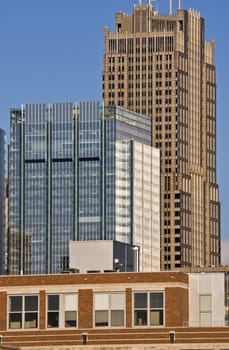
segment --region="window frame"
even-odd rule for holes
[[[28,294],[9,294],[7,298],[7,330],[12,331],[18,331],[25,330],[27,331],[32,330],[39,329],[39,313],[40,315],[39,308],[40,299],[38,293],[30,293]],[[36,310],[26,310],[26,298],[28,298],[29,297],[36,297],[37,299],[37,305]],[[21,310],[17,310],[13,311],[11,309],[11,303],[10,299],[16,297],[20,297],[22,301],[21,302]],[[10,325],[13,321],[11,319],[11,315],[15,315],[20,313],[21,317],[21,321],[17,321],[22,323],[20,327],[10,327]],[[37,324],[33,327],[26,327],[26,323],[29,322],[33,322],[34,320]],[[34,318],[31,320],[26,320],[26,314],[28,317],[29,313],[30,315],[35,314],[36,314],[36,318]]]
[[[146,291],[136,290],[138,291],[133,291],[132,296],[132,325],[135,329],[136,326],[137,328],[141,327],[160,328],[165,327],[165,292],[162,290],[154,290]],[[135,295],[137,295],[138,294],[146,294],[146,298],[147,304],[145,308],[144,307],[140,308],[135,307]],[[160,294],[158,293],[162,294],[162,307],[151,307],[151,302],[150,304],[152,294]],[[162,315],[160,311],[159,317],[163,316],[162,317],[162,323],[157,325],[153,325],[150,320],[151,316],[151,311],[154,311],[152,310],[161,311],[162,311]],[[137,324],[135,316],[135,313],[138,309],[138,311],[145,310],[146,312],[146,324]]]
[[[78,300],[78,292],[67,292],[65,293],[46,293],[46,329],[77,329],[78,327],[78,317],[79,313]],[[52,296],[58,296],[58,309],[49,309],[49,297],[51,297]],[[67,299],[68,296],[72,296],[75,297],[75,309],[70,310],[66,309]],[[52,313],[58,313],[58,318],[57,322],[58,322],[57,326],[49,326],[49,314],[51,314]],[[66,313],[70,313],[74,311],[76,316],[75,319],[66,319]],[[75,325],[71,326],[66,326],[67,322],[70,323],[75,321]]]
[[[125,291],[108,291],[100,292],[94,291],[93,296],[93,324],[94,328],[122,328],[126,326],[126,296]],[[103,295],[107,295],[108,299],[108,309],[102,309],[96,308],[96,295]],[[123,309],[119,308],[121,309],[112,308],[112,295],[116,295],[118,294],[122,294],[123,298]],[[112,311],[122,311],[123,313],[123,324],[121,325],[112,325]],[[107,325],[97,325],[96,322],[96,310],[97,312],[102,311],[107,311]]]
[[[212,295],[210,294],[200,294],[199,297],[199,323],[201,327],[207,327],[212,326]],[[208,297],[210,298],[210,306],[209,310],[202,310],[201,299],[205,297],[205,298]],[[210,316],[210,317],[209,321],[203,320],[201,316],[204,316],[202,315],[206,315]]]

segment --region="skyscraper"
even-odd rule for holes
[[[159,150],[151,148],[151,119],[120,107],[104,108],[101,102],[82,102],[80,103],[28,104],[19,109],[11,109],[11,130],[9,152],[9,274],[27,274],[56,273],[62,271],[68,264],[70,240],[116,240],[130,244],[138,245],[144,253],[144,259],[141,259],[140,266],[141,271],[152,271],[158,264],[160,245],[160,188],[160,161]]]
[[[149,0],[146,5],[140,0],[139,5],[135,5],[133,14],[129,15],[121,13],[116,14],[115,32],[113,33],[106,27],[104,31],[105,41],[103,76],[103,96],[105,105],[111,105],[115,104],[146,115],[152,119],[152,145],[160,149],[161,153],[161,268],[165,270],[188,266],[201,266],[218,265],[220,261],[220,214],[219,191],[216,179],[216,71],[214,63],[214,42],[205,42],[205,24],[199,13],[192,10],[187,11],[179,8],[175,14],[160,15],[155,11]]]
[[[5,222],[6,214],[5,210],[6,200],[6,135],[4,130],[0,129],[0,274],[4,274],[5,272],[5,256],[6,250],[5,252],[6,234],[6,220]]]

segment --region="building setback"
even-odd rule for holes
[[[161,270],[168,270],[188,266],[216,266],[220,264],[220,214],[219,191],[216,179],[216,71],[214,63],[214,42],[205,43],[204,20],[196,11],[178,9],[175,15],[163,16],[154,11],[150,1],[146,5],[139,1],[139,5],[135,5],[133,14],[129,15],[121,13],[116,13],[115,32],[111,33],[106,26],[104,31],[105,39],[103,74],[103,96],[105,105],[118,105],[148,116],[152,121],[152,145],[160,149],[161,156]]]
[[[24,105],[21,109],[11,109],[11,130],[9,152],[9,239],[8,274],[40,274],[60,272],[69,266],[69,241],[94,240],[115,240],[132,245],[138,245],[144,256],[140,261],[140,271],[159,270],[160,238],[160,163],[159,150],[151,148],[151,121],[145,117],[120,107],[104,108],[101,102],[82,102],[77,104],[71,103],[37,104]]]

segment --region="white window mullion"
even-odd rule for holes
[[[25,296],[23,296],[22,299],[22,329],[25,329]]]

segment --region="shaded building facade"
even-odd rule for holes
[[[139,6],[135,4],[133,14],[129,15],[121,13],[116,13],[115,31],[111,33],[106,26],[104,30],[105,40],[103,75],[103,96],[105,105],[118,105],[148,116],[152,121],[152,145],[160,149],[161,153],[161,270],[167,270],[187,266],[216,266],[220,264],[220,213],[219,190],[216,178],[216,70],[214,62],[214,42],[205,42],[205,26],[204,19],[195,11],[178,9],[176,14],[162,15],[155,11],[149,0],[146,5],[139,1]]]
[[[159,150],[151,148],[151,121],[145,117],[119,107],[104,108],[101,102],[82,102],[78,103],[30,104],[11,110],[11,130],[9,152],[9,240],[8,274],[20,274],[57,273],[69,267],[69,240],[116,240],[129,244],[139,245],[141,250],[148,249],[147,245],[153,243],[149,250],[152,251],[156,241],[157,252],[159,252],[160,209],[160,167]],[[154,187],[154,199],[149,204],[155,207],[154,211],[150,208],[144,215],[145,220],[155,229],[147,234],[141,217],[141,222],[133,221],[133,212],[139,206],[144,213],[145,200]],[[146,179],[142,178],[142,187],[133,191],[134,180],[135,158],[142,169],[145,169]],[[154,162],[156,176],[151,177],[151,169]],[[146,234],[156,236],[148,240],[144,243]],[[145,175],[141,171],[138,176]],[[138,200],[135,204],[134,195]]]
[[[0,273],[1,275],[5,273],[5,269],[6,241],[6,213],[5,209],[6,203],[6,134],[4,130],[0,129]]]

